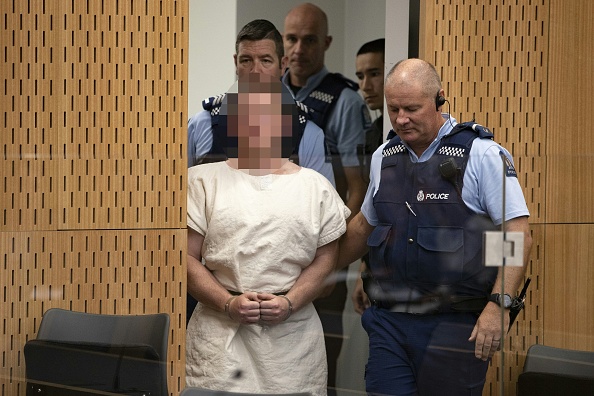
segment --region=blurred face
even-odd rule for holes
[[[371,110],[378,110],[383,111],[384,99],[384,61],[382,53],[372,52],[359,55],[356,58],[356,75],[359,81],[359,87],[362,93],[364,99]]]
[[[443,124],[444,120],[436,109],[435,100],[435,96],[424,93],[419,84],[399,82],[389,78],[386,84],[385,91],[385,97],[388,115],[394,130],[397,134],[404,142],[408,143],[415,153],[420,156],[436,137],[440,128]]]
[[[239,147],[247,149],[251,157],[255,155],[266,158],[275,158],[280,157],[283,118],[282,113],[282,102],[281,93],[239,93],[238,98],[239,121],[238,129]]]
[[[266,39],[255,41],[243,41],[238,44],[238,53],[234,55],[234,59],[236,67],[236,72],[239,77],[249,73],[257,73],[266,74],[277,78],[281,78],[281,62],[278,58],[274,41]]]
[[[324,64],[324,58],[325,52],[329,47],[331,41],[331,37],[325,34],[321,25],[314,15],[305,13],[290,13],[285,20],[283,40],[284,44],[285,53],[288,58],[288,65],[292,78],[296,78],[303,85],[307,78],[321,70]]]
[[[279,162],[283,157],[283,137],[292,137],[292,112],[283,116],[283,110],[289,110],[282,105],[290,103],[290,109],[294,108],[294,100],[289,92],[282,91],[282,82],[277,78],[269,75],[252,73],[241,76],[238,81],[237,108],[230,107],[230,113],[228,119],[230,128],[228,130],[229,135],[237,136],[237,156],[239,168],[248,169],[268,169],[280,167]]]

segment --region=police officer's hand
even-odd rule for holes
[[[356,282],[354,288],[351,298],[353,303],[354,309],[358,314],[362,314],[365,309],[369,308],[370,304],[369,298],[364,291],[363,286],[363,282],[361,277],[358,277]]]
[[[479,317],[469,339],[470,342],[475,342],[475,356],[484,361],[492,357],[496,351],[500,349],[501,339],[504,335],[503,329],[507,329],[509,325],[509,310],[505,310],[503,328],[501,321],[501,308],[493,302],[489,302]]]
[[[244,324],[249,324],[258,323],[260,319],[260,300],[259,300],[256,292],[246,292],[230,301],[228,309],[228,316],[232,319]]]

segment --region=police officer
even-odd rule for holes
[[[356,55],[356,74],[359,84],[359,88],[366,103],[371,111],[379,111],[379,115],[365,133],[365,143],[357,147],[364,179],[368,182],[370,167],[371,155],[384,142],[383,123],[384,95],[384,72],[385,50],[385,38],[380,38],[366,43],[361,46]],[[363,290],[361,277],[358,277],[351,297],[355,311],[360,314],[369,306],[369,300]],[[362,257],[359,273],[367,271],[368,255]]]
[[[441,108],[446,101],[439,76],[432,65],[420,59],[408,59],[397,63],[388,74],[385,86],[385,96],[388,114],[396,136],[378,148],[372,158],[370,184],[361,210],[349,224],[340,246],[339,266],[346,266],[369,249],[373,288],[366,289],[373,303],[362,315],[362,323],[369,336],[369,358],[366,373],[366,389],[369,394],[398,395],[481,395],[489,360],[499,347],[509,322],[509,316],[504,314],[505,324],[501,324],[501,309],[509,312],[510,295],[516,292],[526,267],[484,267],[482,263],[482,231],[498,229],[505,217],[505,230],[524,233],[524,265],[528,262],[531,245],[526,204],[509,153],[494,142],[488,129],[472,123],[457,124],[449,115],[441,113]],[[502,212],[502,190],[506,193],[505,216]],[[505,175],[501,172],[505,162]]]
[[[326,141],[332,157],[337,190],[351,211],[351,217],[358,212],[364,197],[366,185],[362,177],[356,146],[363,142],[364,134],[370,123],[368,110],[362,98],[357,92],[357,84],[336,73],[330,73],[324,65],[325,53],[332,41],[332,37],[328,35],[328,20],[326,14],[318,7],[310,3],[305,3],[291,9],[285,18],[283,39],[288,62],[288,70],[282,80],[291,90],[297,99],[313,110],[313,119],[322,129],[326,136]],[[345,278],[346,271],[336,275],[337,281],[326,297],[315,301],[326,336],[326,347],[328,359],[328,375],[329,395],[334,395],[336,369],[343,338],[342,319],[347,293]]]

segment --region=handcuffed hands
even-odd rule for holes
[[[231,319],[235,320],[242,324],[254,324],[258,323],[265,324],[277,324],[282,322],[288,318],[292,312],[292,305],[289,299],[285,296],[278,296],[273,294],[267,293],[246,292],[229,300],[226,308],[228,315]]]

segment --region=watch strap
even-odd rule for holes
[[[505,304],[505,299],[503,298],[502,300],[502,295],[499,293],[494,293],[490,295],[489,300],[491,302],[493,302],[497,304],[502,307],[506,308],[510,308],[511,306],[512,297],[508,294],[506,292],[503,296],[507,296],[508,297],[510,302],[510,306],[506,307],[505,307],[504,302]]]

